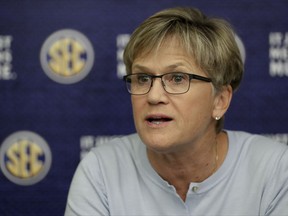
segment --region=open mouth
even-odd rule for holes
[[[158,125],[164,123],[172,121],[172,118],[164,116],[150,116],[146,118],[146,119],[149,123]]]

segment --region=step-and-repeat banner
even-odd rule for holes
[[[288,2],[284,0],[225,0],[221,1],[209,0],[167,0],[163,1],[143,0],[90,0],[80,1],[74,0],[50,1],[29,0],[0,0],[0,7],[0,169],[0,215],[50,215],[63,215],[69,186],[74,172],[79,162],[92,147],[104,144],[108,139],[135,132],[131,112],[130,98],[121,79],[125,72],[122,56],[123,51],[131,33],[144,19],[162,9],[177,6],[196,6],[209,15],[222,17],[230,21],[237,31],[237,39],[245,65],[245,75],[242,85],[236,94],[226,118],[225,128],[262,134],[287,144],[288,133]]]

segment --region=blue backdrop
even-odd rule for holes
[[[91,147],[102,144],[114,136],[135,132],[131,112],[130,98],[121,79],[124,72],[121,54],[132,31],[147,17],[164,8],[178,6],[196,6],[207,14],[225,18],[233,24],[243,45],[242,53],[245,60],[245,74],[241,87],[235,95],[230,109],[226,117],[225,128],[263,134],[286,143],[288,138],[288,0],[224,0],[220,1],[210,0],[193,1],[189,0],[82,0],[43,1],[35,0],[0,0],[0,157],[0,215],[63,215],[69,186],[74,172],[79,162]]]

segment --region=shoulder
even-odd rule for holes
[[[263,136],[264,135],[253,134],[241,131],[227,131],[228,135],[229,143],[237,145],[237,147],[240,147],[246,149],[253,150],[261,152],[261,151],[282,152],[283,152],[287,151],[288,147],[286,144],[278,142],[270,138]]]
[[[259,195],[259,201],[261,197],[261,204],[264,211],[269,213],[270,211],[274,213],[273,215],[279,215],[286,211],[287,207],[288,181],[288,148],[287,144],[281,143],[265,136],[236,131],[227,131],[229,139],[229,148],[233,149],[232,159],[230,160],[234,162],[233,171],[233,175],[237,176],[237,187],[250,188],[254,195]],[[246,193],[248,190],[242,190]]]
[[[238,166],[247,171],[251,171],[254,175],[259,174],[263,177],[265,172],[267,178],[276,172],[280,172],[285,170],[286,176],[287,178],[288,174],[287,172],[288,168],[288,147],[286,144],[278,142],[267,137],[261,135],[251,134],[246,132],[234,131],[227,131],[229,139],[229,148],[231,148],[233,153],[232,154],[233,160]]]
[[[244,169],[246,167],[247,170],[252,170],[251,173],[267,173],[268,176],[275,172],[277,170],[288,170],[288,147],[286,144],[278,142],[267,137],[261,135],[251,134],[246,132],[234,131],[227,131],[229,139],[229,147],[233,148],[234,156],[237,163],[242,164]]]
[[[115,138],[113,139],[93,148],[82,160],[80,164],[85,167],[89,167],[95,170],[97,167],[103,171],[109,169],[118,168],[124,165],[127,166],[137,160],[137,155],[142,144],[138,135],[136,134],[133,134]]]
[[[287,210],[288,192],[288,148],[287,144],[281,143],[274,140],[270,138],[260,135],[254,135],[247,133],[238,133],[237,137],[238,136],[242,137],[244,141],[242,145],[243,145],[242,162],[247,165],[244,167],[252,178],[249,182],[251,185],[255,185],[254,188],[262,188],[261,196],[262,204],[266,209],[267,215],[273,214],[274,215],[281,215]]]
[[[91,149],[91,153],[99,157],[101,157],[104,153],[106,157],[109,155],[115,155],[113,156],[119,155],[134,154],[137,150],[141,142],[139,137],[138,134],[129,134],[131,135],[122,136],[113,138],[113,139]]]
[[[77,212],[81,215],[88,215],[94,212],[98,215],[107,215],[109,211],[108,199],[108,195],[113,193],[120,194],[119,190],[122,190],[120,179],[127,177],[129,173],[133,173],[133,167],[132,165],[138,148],[141,145],[137,134],[115,138],[94,148],[83,158],[78,166],[73,178],[68,196],[67,213],[73,212]]]

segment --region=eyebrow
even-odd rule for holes
[[[156,71],[152,70],[148,67],[141,65],[137,64],[132,67],[132,71],[136,69],[139,69],[145,71],[151,71],[155,72]],[[182,63],[175,63],[177,64],[173,64],[166,67],[165,70],[171,70],[181,66],[186,66]]]
[[[134,65],[136,66],[132,66],[132,71],[136,69],[145,70],[143,71],[147,70],[151,70],[149,68],[138,64]]]

